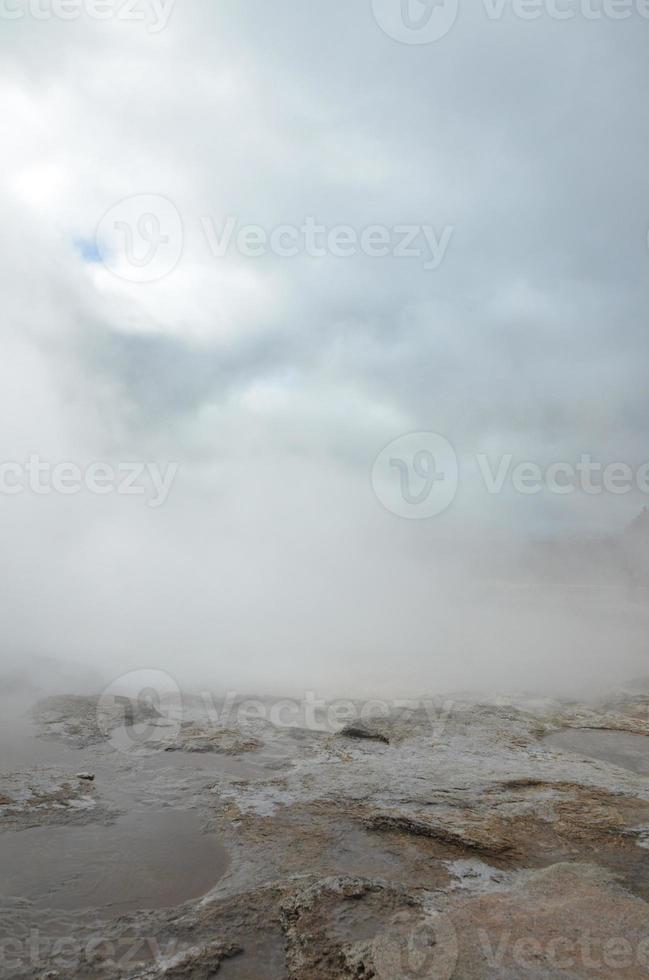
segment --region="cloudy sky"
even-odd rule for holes
[[[110,664],[175,669],[191,661],[228,682],[294,677],[304,685],[332,676],[364,683],[399,650],[413,685],[440,651],[440,634],[472,665],[477,631],[460,634],[456,617],[436,618],[434,599],[449,574],[439,555],[460,535],[616,533],[639,511],[646,493],[518,493],[507,479],[500,494],[487,492],[476,456],[547,465],[591,458],[636,469],[647,460],[648,126],[646,110],[648,19],[640,4],[577,0],[539,7],[476,2],[430,8],[416,0],[330,0],[326,4],[245,0],[109,3],[71,2],[64,20],[55,0],[4,0],[0,5],[2,171],[0,433],[3,461],[21,466],[31,457],[87,467],[148,464],[175,478],[159,507],[147,493],[4,493],[0,497],[2,616],[9,655],[47,654]],[[439,514],[415,521],[385,500],[373,466],[386,445],[409,464],[398,440],[410,433],[438,433],[458,461],[458,489]],[[416,498],[432,456],[404,478]]]

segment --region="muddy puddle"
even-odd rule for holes
[[[47,740],[39,737],[28,713],[30,703],[18,703],[2,698],[0,702],[0,772],[9,772],[22,770],[36,765],[83,766],[83,754],[59,742]]]
[[[206,894],[224,873],[227,866],[227,854],[214,836],[202,834],[199,819],[193,812],[168,809],[159,812],[142,810],[122,817],[110,826],[100,825],[38,828],[0,833],[0,897],[27,899],[42,909],[73,910],[100,909],[104,915],[114,917],[133,910],[171,907]]]
[[[166,782],[164,769],[190,773],[209,768],[210,760],[179,759],[164,753],[146,760],[146,766],[97,747],[81,750],[38,736],[26,706],[0,700],[0,772],[28,772],[34,767],[54,767],[73,774],[81,771],[95,773],[98,798],[123,812],[116,820],[0,831],[0,901],[28,900],[35,908],[67,912],[98,910],[100,918],[113,918],[134,910],[169,908],[200,897],[212,889],[227,868],[229,857],[216,836],[203,834],[201,820],[194,811],[183,809],[181,796],[185,784],[169,777],[167,794],[172,804],[160,800],[155,787]],[[227,760],[221,768],[236,773],[236,760]]]
[[[641,775],[649,775],[649,736],[623,732],[600,730],[567,729],[552,734],[544,739],[545,744],[570,751],[582,756],[611,763]]]

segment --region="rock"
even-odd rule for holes
[[[345,726],[338,734],[342,737],[365,740],[374,740],[386,744],[390,744],[390,737],[386,732],[376,727],[358,723]]]
[[[468,899],[447,911],[448,920],[457,938],[458,958],[455,976],[468,980],[519,980],[522,976],[548,980],[560,977],[580,978],[615,977],[621,980],[639,980],[647,975],[649,961],[649,905],[623,890],[614,877],[597,866],[583,864],[559,864],[532,874],[524,881],[507,891]]]
[[[603,730],[629,733],[649,736],[649,721],[644,717],[637,717],[630,713],[628,714],[609,711],[604,713],[583,709],[574,714],[559,716],[558,721],[563,727],[580,729]]]
[[[52,696],[37,702],[32,711],[32,716],[44,735],[66,741],[79,749],[101,744],[109,739],[113,731],[124,726],[130,727],[150,721],[154,725],[162,720],[160,712],[151,704],[132,699],[109,699],[96,696]]]
[[[225,729],[203,727],[195,723],[194,725],[183,725],[174,743],[165,748],[165,752],[180,752],[204,754],[209,753],[236,755],[253,752],[260,748],[262,743],[256,738],[245,736],[238,732]]]
[[[108,810],[97,802],[91,782],[73,778],[61,770],[43,767],[29,771],[11,774],[0,775],[0,829],[26,829],[31,827],[67,824],[71,823],[82,824],[105,819],[108,814]]]
[[[458,820],[445,822],[432,819],[418,819],[398,813],[380,813],[365,819],[365,826],[372,831],[396,832],[432,838],[448,845],[488,855],[500,855],[514,850],[514,841],[506,837],[485,823],[462,826]]]
[[[286,937],[286,964],[290,980],[338,980],[375,977],[371,940],[390,926],[395,914],[400,914],[415,927],[422,919],[421,903],[403,888],[378,880],[342,876],[322,879],[291,895],[281,906],[281,921]]]
[[[406,980],[419,976],[445,980],[589,980],[592,976],[636,980],[647,975],[642,937],[649,937],[649,783],[646,778],[611,762],[563,750],[544,737],[562,724],[641,722],[646,700],[631,690],[588,704],[525,697],[431,700],[424,709],[352,725],[337,734],[265,724],[250,726],[229,714],[227,728],[211,724],[200,699],[185,708],[184,722],[172,735],[171,751],[214,753],[197,764],[163,755],[152,765],[149,756],[124,756],[104,739],[89,743],[78,778],[48,767],[0,778],[0,826],[11,829],[100,818],[102,805],[86,775],[101,771],[102,792],[111,793],[113,778],[120,807],[134,790],[147,807],[192,807],[207,830],[218,834],[231,859],[227,872],[208,895],[177,908],[152,909],[102,921],[99,934],[96,913],[68,918],[7,899],[12,935],[65,925],[83,950],[89,938],[102,935],[101,963],[82,962],[63,971],[67,980],[163,980],[198,980],[220,974],[267,980]],[[63,700],[41,715],[42,731],[74,740],[92,735],[88,702]],[[128,950],[134,936],[151,938],[148,958],[111,960],[105,950]],[[42,970],[60,968],[54,955],[43,950]],[[29,962],[18,975],[34,980]]]
[[[83,781],[94,782],[95,780],[95,774],[85,773],[76,773],[76,778]]]
[[[236,956],[243,952],[242,947],[235,944],[229,944],[217,942],[187,950],[162,962],[152,969],[137,974],[138,980],[183,980],[210,980],[218,973],[223,962]]]

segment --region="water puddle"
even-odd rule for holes
[[[545,744],[570,751],[577,754],[610,763],[641,775],[649,775],[649,736],[623,732],[600,730],[567,729],[547,736],[544,740]]]
[[[122,817],[112,825],[38,828],[0,833],[0,897],[30,899],[38,908],[63,910],[98,909],[112,918],[133,910],[172,907],[206,894],[227,869],[227,855],[215,836],[202,834],[198,817],[192,812],[168,809],[160,811],[140,810]]]
[[[40,765],[67,766],[77,770],[84,767],[83,753],[60,742],[39,738],[28,713],[30,705],[26,703],[11,702],[3,698],[0,702],[0,771],[5,772],[17,771]]]

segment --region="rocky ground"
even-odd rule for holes
[[[359,705],[327,707],[289,727],[268,702],[216,718],[198,698],[185,697],[180,707],[134,705],[125,714],[107,712],[99,698],[50,698],[36,705],[32,718],[41,745],[60,745],[64,764],[35,766],[0,776],[0,844],[38,827],[111,825],[132,808],[153,813],[169,807],[198,813],[204,833],[216,836],[227,854],[227,868],[207,895],[170,908],[136,910],[115,918],[105,909],[64,911],[18,896],[0,896],[1,977],[76,978],[238,978],[242,980],[355,978],[361,980],[593,977],[641,978],[649,975],[649,795],[645,747],[649,745],[649,694],[642,684],[591,705],[516,698],[448,698],[377,710]],[[589,738],[588,753],[571,748],[571,737]]]

